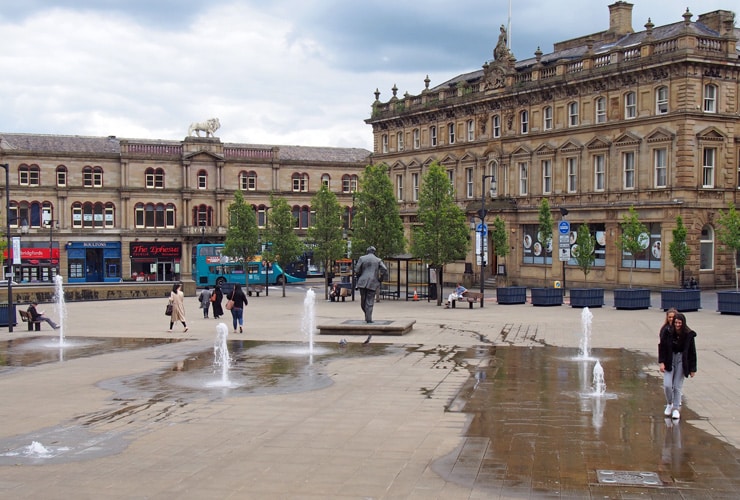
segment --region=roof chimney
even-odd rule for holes
[[[620,0],[609,6],[610,14],[610,26],[608,32],[617,35],[625,35],[634,32],[632,25],[632,12],[633,4]]]

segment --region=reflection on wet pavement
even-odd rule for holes
[[[577,361],[577,350],[551,347],[538,348],[502,347],[491,349],[491,362],[478,367],[449,410],[473,414],[463,444],[453,453],[437,461],[434,468],[445,479],[486,491],[493,496],[524,498],[556,497],[563,498],[653,498],[735,498],[740,485],[740,454],[735,448],[691,425],[690,421],[698,417],[690,411],[690,401],[684,407],[681,421],[665,420],[662,414],[664,399],[660,378],[647,376],[644,368],[655,360],[624,350],[595,350],[592,354],[603,366],[607,397],[594,397],[592,386],[594,361]],[[657,474],[661,486],[638,486],[630,481],[641,472],[648,478]],[[462,354],[467,357],[481,358],[480,348]],[[613,481],[600,481],[600,476],[610,477]]]

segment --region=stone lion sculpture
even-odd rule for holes
[[[201,137],[200,132],[202,131],[206,133],[206,137],[213,137],[215,133],[220,127],[220,122],[218,118],[211,118],[204,122],[197,122],[191,124],[188,130],[188,135],[192,136],[194,132],[199,137]]]

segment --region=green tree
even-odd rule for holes
[[[544,197],[540,204],[538,222],[539,220],[538,233],[538,238],[543,247],[542,250],[545,262],[544,271],[545,269],[545,287],[547,287],[547,249],[553,247],[551,246],[553,231],[553,226],[554,222],[548,200]]]
[[[313,246],[313,254],[315,261],[322,263],[325,270],[324,277],[324,287],[325,299],[328,299],[329,287],[329,276],[332,262],[344,256],[346,245],[342,237],[342,210],[335,194],[324,185],[320,189],[312,199],[311,206],[315,216],[313,222],[308,229],[308,240]]]
[[[284,198],[271,195],[270,199],[271,209],[271,215],[267,221],[265,232],[265,250],[263,250],[263,262],[277,262],[284,271],[290,263],[297,260],[300,255],[304,252],[305,246],[295,231],[295,221],[289,204]],[[283,275],[282,282],[282,297],[286,296],[286,280]]]
[[[634,206],[630,206],[628,213],[623,215],[623,221],[620,225],[622,233],[617,241],[617,245],[621,251],[630,253],[632,260],[632,265],[630,268],[630,278],[629,287],[632,288],[632,273],[636,263],[636,255],[645,249],[649,243],[649,237],[646,241],[647,227],[639,221],[639,216]]]
[[[259,234],[255,212],[252,206],[246,203],[240,190],[234,193],[234,200],[228,207],[229,224],[226,235],[223,254],[237,260],[244,262],[245,267],[252,257],[259,253],[259,246],[258,242]]]
[[[582,271],[584,275],[584,282],[587,283],[587,276],[590,272],[595,260],[595,246],[596,244],[594,235],[591,233],[589,224],[585,223],[580,225],[577,231],[576,246],[574,249],[574,257],[579,267]]]
[[[373,246],[377,249],[376,253],[381,259],[404,252],[405,244],[402,221],[400,216],[398,204],[393,193],[393,187],[388,173],[389,167],[384,164],[367,166],[360,180],[360,189],[356,197],[356,212],[353,220],[352,251],[353,259],[365,253],[367,247]]]
[[[718,241],[724,245],[734,253],[734,270],[736,285],[736,291],[740,290],[738,283],[738,275],[737,271],[738,265],[738,254],[740,251],[740,215],[736,210],[734,203],[729,202],[727,212],[720,210],[717,219],[717,233]]]
[[[496,216],[492,224],[490,233],[494,252],[497,257],[504,259],[504,266],[505,264],[505,258],[509,253],[509,239],[507,231],[506,232],[505,222],[501,217]]]
[[[436,270],[436,275],[441,278],[444,265],[448,263],[465,257],[468,238],[468,232],[464,210],[456,205],[452,192],[452,187],[446,172],[438,163],[433,162],[422,179],[417,214],[419,224],[414,226],[411,247],[411,251],[414,256],[427,262],[431,268]],[[442,301],[441,292],[441,280],[437,278],[437,306],[441,305]]]
[[[680,282],[684,284],[684,270],[687,263],[690,250],[686,241],[688,230],[683,224],[681,216],[677,216],[676,221],[676,228],[672,231],[673,239],[669,245],[669,256],[672,264],[680,273]]]

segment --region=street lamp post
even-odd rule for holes
[[[9,176],[9,164],[0,164],[0,165],[5,171],[5,195],[6,205],[5,210],[6,222],[7,256],[8,268],[10,272],[6,273],[5,278],[7,282],[8,308],[7,314],[8,318],[8,329],[9,333],[13,333],[15,318],[13,302],[12,281],[12,264],[11,255],[12,243],[10,229],[10,223]]]
[[[205,220],[201,220],[200,222],[201,230],[201,237],[200,244],[203,244],[204,242],[205,235],[206,231],[206,222]]]
[[[481,221],[479,234],[480,240],[480,280],[481,308],[484,304],[485,282],[485,270],[487,263],[485,259],[485,245],[487,234],[485,223],[485,218],[487,214],[487,211],[485,203],[485,182],[487,178],[495,179],[495,175],[490,175],[482,174],[481,195],[481,207],[478,214]],[[493,191],[493,181],[492,182],[492,193]]]
[[[265,272],[265,297],[269,296],[269,271],[270,263],[263,258],[262,261]],[[268,226],[268,211],[274,207],[269,206],[264,207],[264,224],[266,230]],[[266,240],[265,245],[267,246],[270,242]],[[262,251],[262,248],[259,250]],[[282,278],[285,279],[285,277]]]
[[[49,240],[49,277],[50,281],[54,280],[52,275],[54,266],[53,263],[53,231],[56,223],[56,228],[59,229],[59,221],[52,220],[50,213],[46,220],[46,224],[47,222],[50,231]]]

